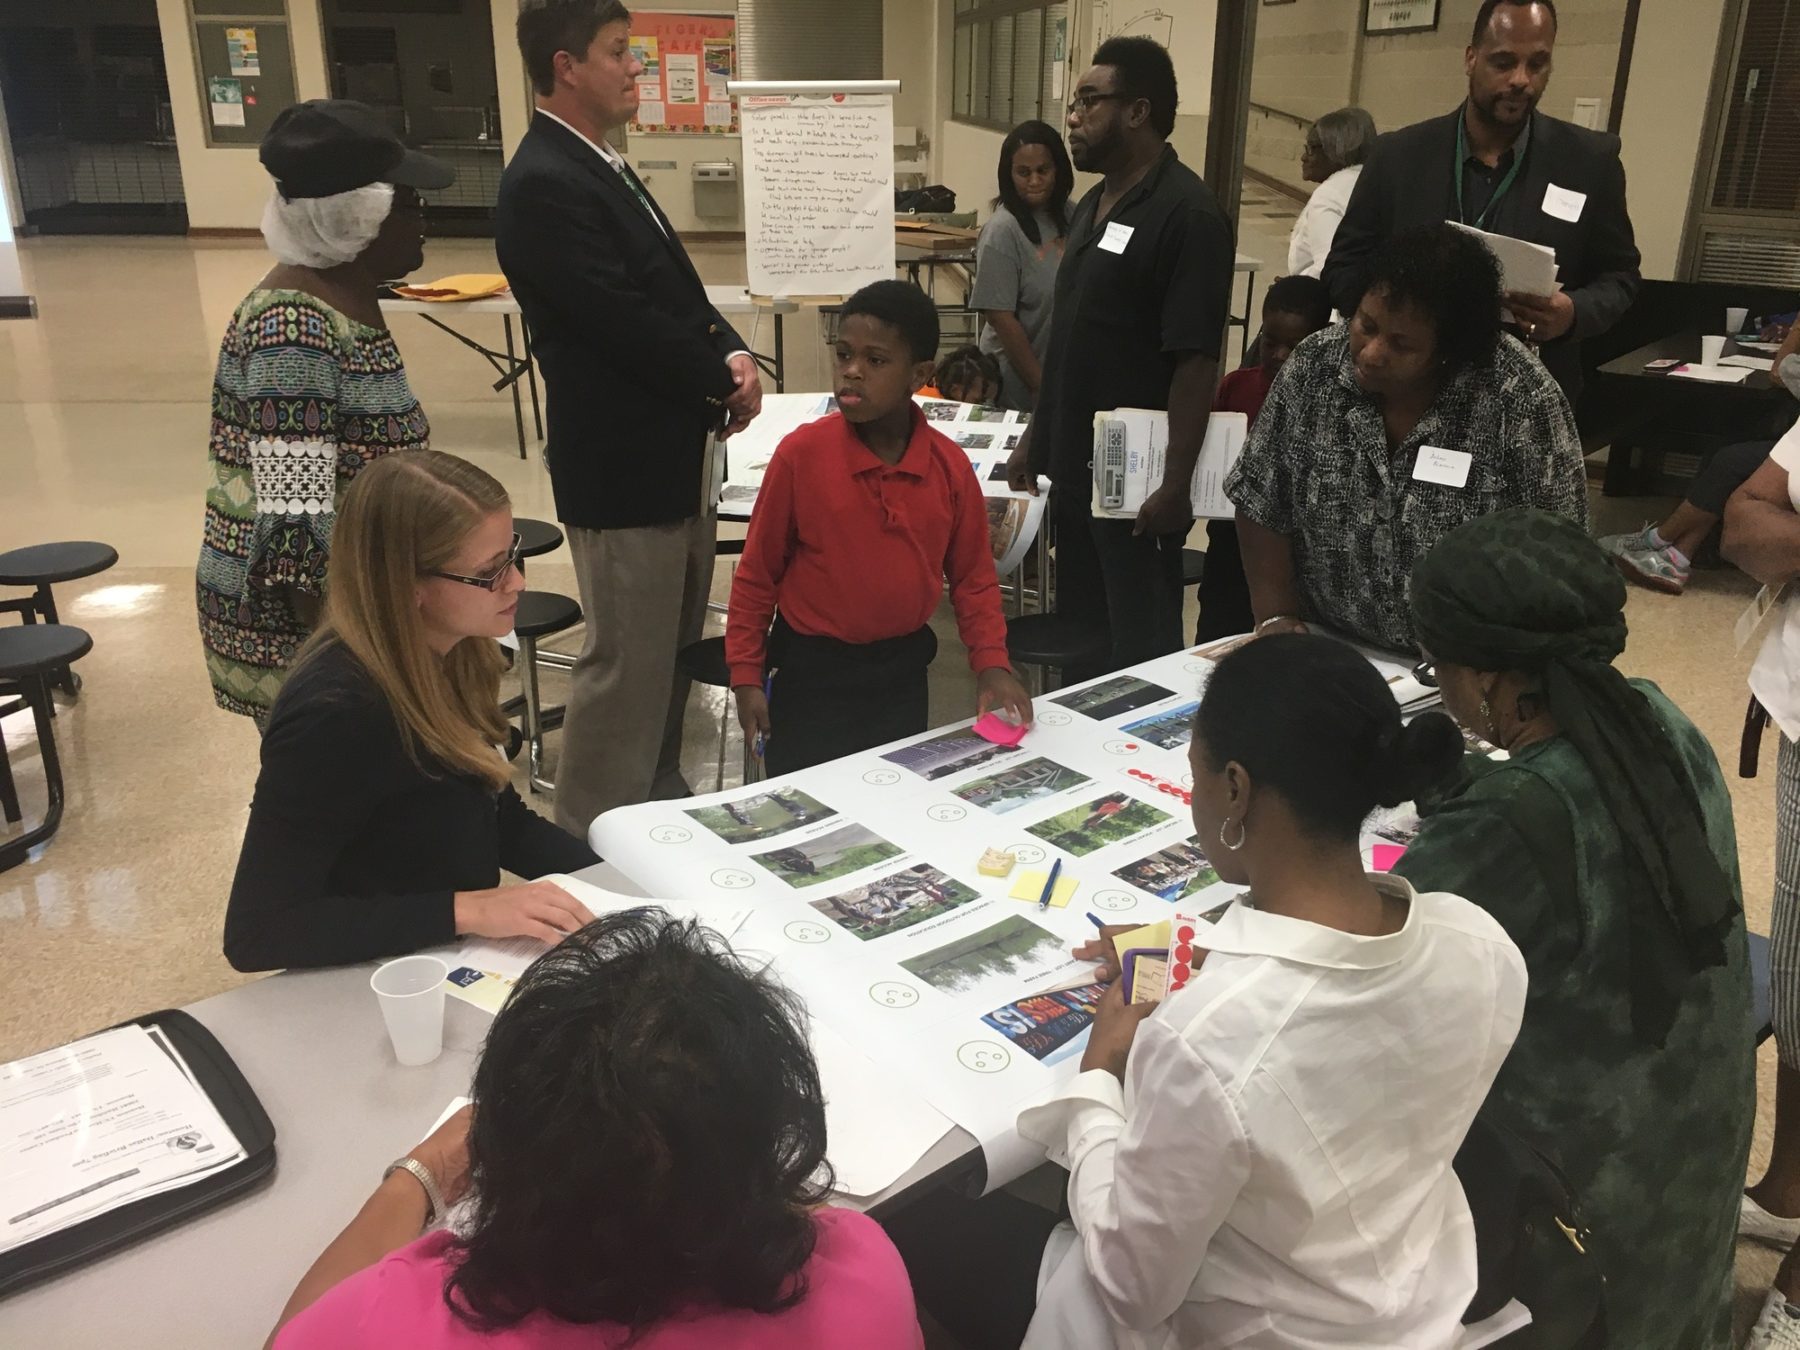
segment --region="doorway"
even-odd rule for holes
[[[0,0],[0,83],[26,227],[31,232],[74,234],[183,234],[187,228],[187,214],[170,107],[169,88],[154,0],[70,0],[51,6],[19,0]]]
[[[425,194],[428,227],[437,235],[490,235],[503,161],[490,0],[323,0],[322,9],[332,96],[359,100],[381,111],[406,144],[447,161],[457,169],[457,181],[445,191]]]

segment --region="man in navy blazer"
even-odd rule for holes
[[[729,435],[749,424],[761,408],[761,381],[747,346],[707,299],[700,276],[650,193],[604,137],[636,116],[641,65],[629,49],[629,14],[620,0],[522,0],[517,26],[520,48],[537,96],[534,121],[502,176],[496,219],[497,256],[527,321],[547,392],[548,464],[558,517],[569,539],[586,620],[586,641],[571,675],[557,780],[556,819],[583,839],[594,817],[615,806],[688,794],[680,770],[681,724],[689,686],[676,670],[677,651],[700,638],[714,561],[716,519],[706,501],[709,434]]]
[[[1547,0],[1484,0],[1464,59],[1470,93],[1461,109],[1379,137],[1345,211],[1322,274],[1337,308],[1348,316],[1360,301],[1367,262],[1384,239],[1407,226],[1450,220],[1552,247],[1557,253],[1561,291],[1547,298],[1511,293],[1506,298],[1521,337],[1537,346],[1544,364],[1573,404],[1582,386],[1580,342],[1609,329],[1629,308],[1640,286],[1640,259],[1627,209],[1619,139],[1535,111],[1550,78],[1557,23],[1555,5]]]

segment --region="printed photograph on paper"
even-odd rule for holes
[[[1165,749],[1174,749],[1187,745],[1191,739],[1193,719],[1199,705],[1194,701],[1142,720],[1125,724],[1122,730],[1138,739]]]
[[[1013,1002],[984,1015],[982,1021],[1040,1062],[1055,1063],[1075,1053],[1084,1043],[1081,1038],[1094,1019],[1099,1002],[1107,986],[1103,983],[1091,983],[1075,988],[1037,995]]]
[[[1117,792],[1060,813],[1029,827],[1027,832],[1075,856],[1080,857],[1134,837],[1173,819],[1170,815],[1126,793]]]
[[[1410,846],[1422,829],[1422,822],[1415,813],[1408,812],[1389,817],[1369,827],[1368,833],[1384,841],[1404,847]]]
[[[1054,934],[1021,916],[1011,916],[993,925],[915,957],[903,959],[898,964],[934,988],[952,995],[973,994],[991,986],[998,990],[1065,964],[1066,944]]]
[[[1221,880],[1195,837],[1169,846],[1114,871],[1113,875],[1133,886],[1172,903],[1214,884]]]
[[[995,440],[995,433],[988,431],[964,430],[956,434],[954,438],[957,444],[967,450],[976,451],[991,450]]]
[[[1132,676],[1119,676],[1050,700],[1058,705],[1096,720],[1105,720],[1173,696],[1173,691]]]
[[[1036,758],[974,780],[953,790],[953,796],[995,814],[1003,814],[1087,784],[1093,781],[1082,773],[1042,758]]]
[[[753,860],[784,882],[798,888],[808,887],[840,878],[900,855],[903,850],[859,824],[849,824],[818,837],[802,841],[765,853],[752,855]]]
[[[866,940],[904,929],[957,908],[979,897],[974,889],[950,877],[929,864],[918,864],[835,896],[811,903],[815,910],[860,939]]]
[[[955,402],[926,401],[921,406],[927,419],[936,422],[958,421],[963,405]]]
[[[929,780],[936,780],[1019,753],[1018,748],[999,745],[985,740],[966,727],[883,754],[881,758]]]
[[[686,810],[685,814],[730,844],[754,843],[835,816],[837,812],[799,789],[788,787],[706,807]]]

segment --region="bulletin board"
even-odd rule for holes
[[[728,14],[688,14],[639,11],[632,14],[630,44],[645,68],[638,80],[640,103],[638,117],[629,124],[633,133],[664,134],[732,135],[739,134],[738,107],[727,91],[728,82],[737,76],[736,18]]]

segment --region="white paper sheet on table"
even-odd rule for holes
[[[1686,364],[1668,371],[1670,377],[1718,383],[1735,384],[1744,382],[1752,372],[1741,366],[1707,366],[1699,364]]]
[[[1722,357],[1717,364],[1722,367],[1730,368],[1735,367],[1757,372],[1771,372],[1774,364],[1772,358],[1741,354]]]

